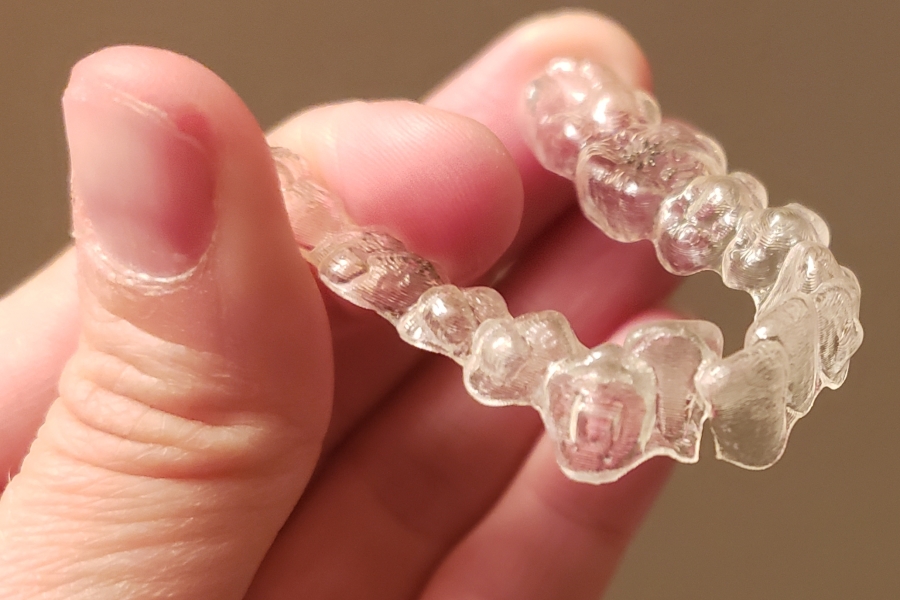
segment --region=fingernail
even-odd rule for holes
[[[125,94],[94,83],[71,83],[63,98],[63,109],[71,163],[71,189],[74,202],[80,206],[72,215],[77,239],[80,231],[88,231],[91,240],[104,255],[128,269],[154,276],[165,277],[181,274],[195,266],[208,248],[214,226],[214,178],[211,158],[201,141],[164,113]],[[179,121],[196,125],[197,119],[186,118]]]

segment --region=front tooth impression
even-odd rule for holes
[[[761,469],[769,467],[779,459],[784,449],[789,432],[786,407],[789,395],[788,388],[789,375],[788,371],[789,357],[780,343],[773,341],[761,341],[701,370],[695,380],[698,390],[712,408],[710,422],[718,458],[749,469]]]
[[[699,447],[703,424],[709,414],[709,406],[696,390],[694,380],[696,374],[702,365],[721,358],[723,343],[722,334],[718,327],[707,321],[658,321],[639,327],[630,333],[624,343],[624,350],[647,364],[653,369],[657,384],[655,429],[650,441],[650,450],[659,449],[665,454],[684,462],[694,462],[698,459]]]
[[[546,404],[544,417],[550,437],[556,441],[558,462],[568,476],[576,480],[597,483],[613,481],[644,458],[643,451],[652,432],[654,418],[655,380],[652,368],[641,360],[628,354],[619,345],[608,343],[595,348],[585,358],[560,361],[551,366],[545,386]]]

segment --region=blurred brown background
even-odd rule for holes
[[[641,42],[654,68],[657,94],[666,112],[692,121],[722,141],[733,166],[755,172],[768,186],[775,205],[797,198],[822,213],[832,226],[836,256],[858,273],[864,292],[862,318],[867,337],[843,389],[823,393],[814,411],[797,427],[785,458],[771,470],[754,474],[713,460],[708,446],[700,465],[680,468],[628,555],[608,597],[615,599],[900,599],[900,477],[898,380],[897,262],[900,257],[897,175],[900,170],[900,33],[900,2],[758,1],[745,3],[612,0],[585,4],[622,21]],[[349,97],[418,97],[515,19],[563,5],[541,0],[421,0],[301,2],[297,1],[15,2],[0,0],[0,291],[10,288],[67,242],[66,155],[58,100],[74,60],[104,45],[130,42],[167,47],[197,58],[228,80],[267,127],[302,106]],[[724,289],[714,276],[691,278],[675,302],[721,324],[734,349],[752,317],[749,299]]]

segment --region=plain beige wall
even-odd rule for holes
[[[814,411],[797,427],[784,459],[769,472],[751,473],[713,460],[708,450],[700,465],[680,468],[627,557],[608,598],[618,599],[900,599],[900,532],[897,376],[898,212],[900,52],[900,2],[795,1],[711,2],[611,0],[592,4],[626,24],[643,45],[655,69],[657,93],[667,113],[691,120],[722,141],[734,167],[750,170],[768,184],[775,205],[797,198],[821,213],[832,224],[835,254],[861,278],[866,340],[841,391],[823,393]],[[357,2],[243,1],[68,2],[0,0],[0,291],[14,284],[64,245],[67,238],[66,155],[58,103],[71,63],[89,51],[114,43],[142,43],[170,48],[200,59],[233,84],[265,126],[306,105],[348,97],[419,96],[501,30],[524,15],[558,6],[555,2],[486,0]],[[724,289],[713,276],[689,279],[676,303],[722,324],[732,349],[740,343],[751,316],[749,300]]]

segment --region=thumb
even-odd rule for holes
[[[263,134],[247,109],[227,86],[205,68],[183,57],[159,50],[125,47],[103,50],[75,66],[63,102],[72,166],[73,220],[76,242],[82,325],[78,349],[63,373],[58,396],[21,470],[0,499],[0,598],[239,598],[311,475],[329,417],[332,369],[328,325],[317,288],[294,243]]]

